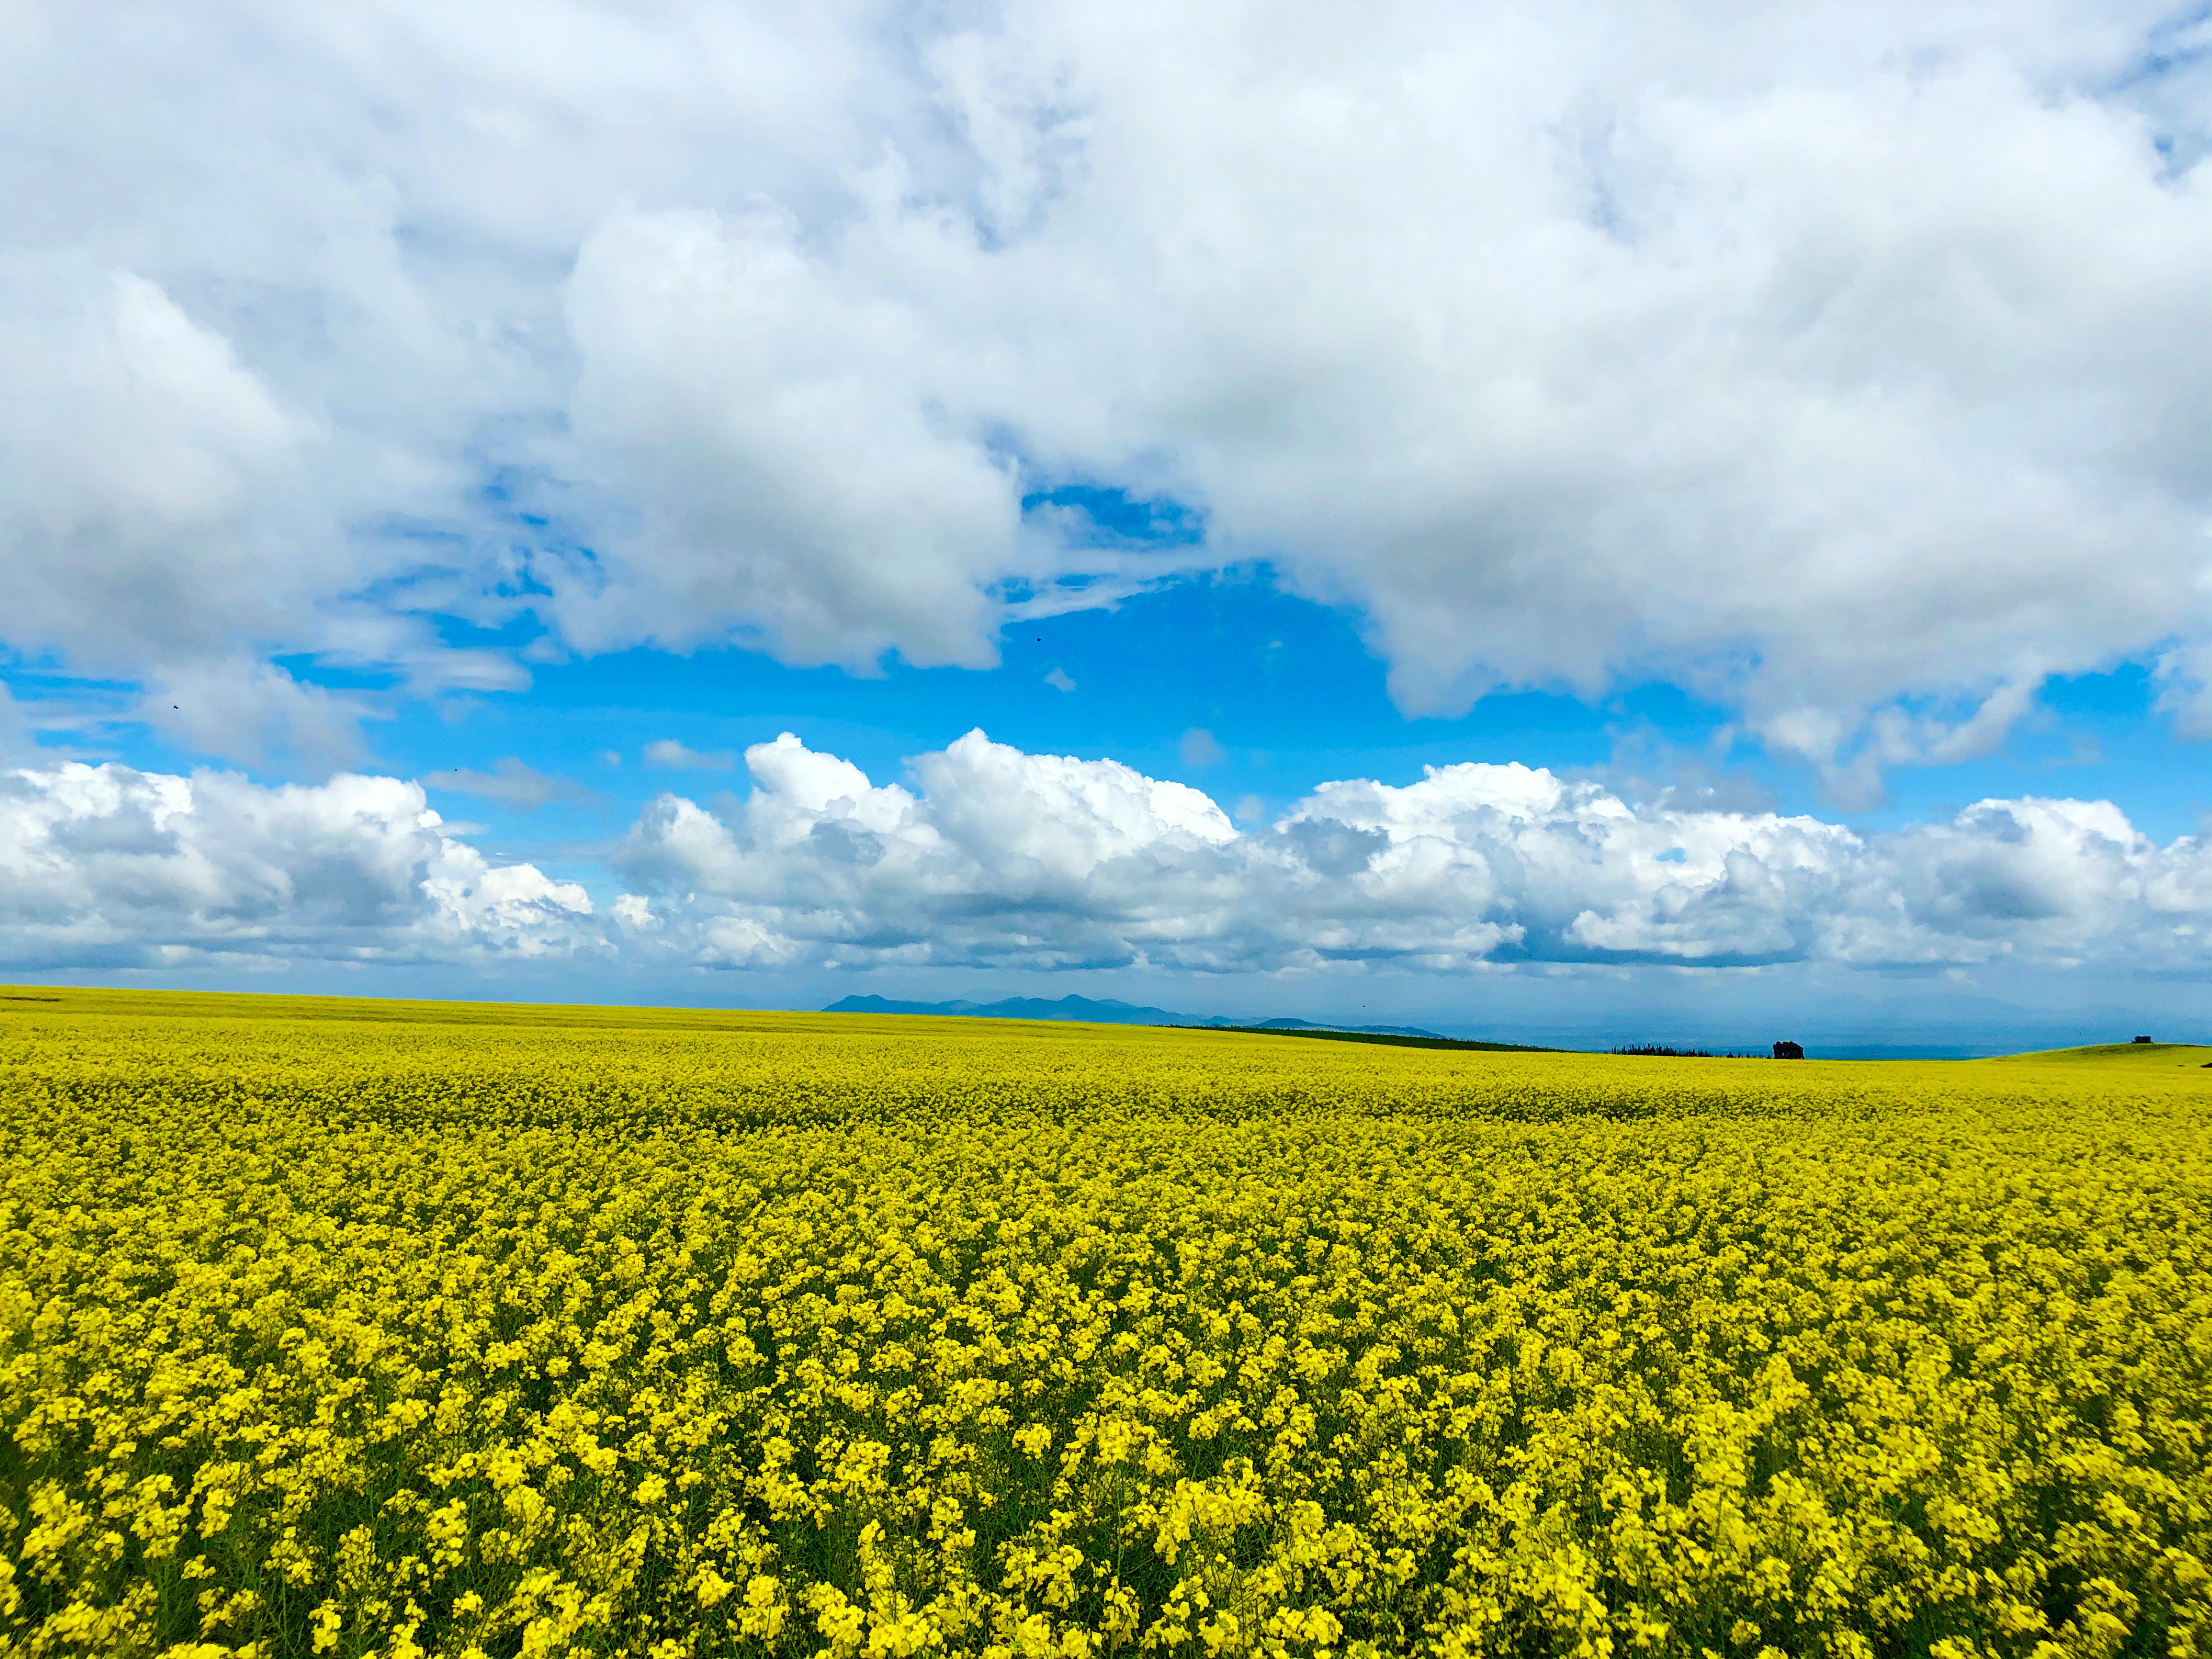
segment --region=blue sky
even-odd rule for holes
[[[2059,794],[2117,799],[2142,831],[2161,842],[2198,833],[2212,809],[2212,775],[2202,744],[2183,740],[2154,709],[2157,690],[2142,664],[2053,680],[1998,749],[1968,761],[1891,769],[1881,803],[1840,807],[1805,766],[1770,757],[1729,712],[1663,682],[1630,685],[1594,700],[1564,690],[1502,692],[1455,718],[1406,716],[1389,698],[1384,665],[1362,641],[1358,614],[1285,594],[1264,567],[1172,582],[1115,605],[1008,627],[996,669],[915,669],[891,657],[875,675],[786,667],[761,653],[725,647],[678,653],[646,648],[528,665],[530,690],[422,702],[396,697],[364,730],[368,765],[414,779],[516,760],[580,792],[525,811],[465,790],[432,788],[431,801],[448,817],[487,826],[483,844],[590,881],[599,878],[588,846],[617,833],[660,791],[744,791],[742,750],[785,731],[855,763],[878,782],[898,781],[908,758],[976,728],[1022,750],[1109,759],[1206,791],[1235,815],[1248,802],[1277,813],[1326,779],[1360,776],[1404,785],[1433,764],[1511,761],[1613,781],[1723,786],[1732,799],[1876,830],[1951,814],[1982,798]],[[101,749],[147,770],[187,770],[207,757],[121,721],[99,732]],[[17,700],[82,697],[88,689],[63,674],[16,670],[5,678]],[[328,672],[303,659],[292,669],[310,684],[388,690],[391,676]],[[714,763],[658,767],[643,759],[645,744],[673,739]],[[1205,732],[1215,750],[1184,743],[1192,732]]]
[[[1742,1043],[1784,1025],[1841,1045],[1998,1048],[2142,1020],[2201,1035],[2212,951],[2212,196],[2198,162],[2212,119],[2206,19],[2166,6],[1804,7],[1718,18],[1698,9],[1389,7],[1359,30],[1262,28],[1233,8],[1023,8],[966,20],[884,3],[805,17],[742,6],[629,15],[563,0],[521,52],[490,8],[371,8],[346,29],[239,6],[172,14],[169,33],[64,8],[5,68],[0,252],[0,969],[20,978],[805,1006],[842,995],[1110,994],[1203,1012],[1409,1018],[1475,1035]]]

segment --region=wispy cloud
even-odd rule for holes
[[[662,739],[646,744],[642,752],[646,765],[665,769],[728,770],[734,765],[736,757],[731,750],[696,751],[677,739]]]
[[[1180,741],[1179,749],[1183,765],[1188,769],[1199,769],[1218,765],[1226,758],[1226,751],[1208,729],[1194,726],[1184,732]]]
[[[430,788],[451,791],[489,799],[520,811],[533,811],[556,801],[586,802],[603,799],[599,794],[569,779],[541,772],[511,757],[497,762],[490,772],[471,769],[447,769],[427,774],[422,781]]]

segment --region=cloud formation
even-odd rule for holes
[[[2108,803],[2033,799],[1978,803],[1949,822],[1871,838],[1811,817],[1630,804],[1601,787],[1515,764],[1437,767],[1409,787],[1355,780],[1324,784],[1270,824],[1242,834],[1203,793],[1106,762],[1025,754],[975,732],[913,763],[918,790],[873,783],[848,762],[808,750],[791,734],[746,751],[753,791],[730,822],[672,793],[654,801],[631,831],[617,862],[667,948],[720,965],[962,966],[1062,969],[1144,965],[1224,973],[1310,970],[1350,963],[1447,972],[1510,963],[1650,963],[1710,967],[1814,961],[1871,969],[2010,963],[2201,972],[2212,969],[2212,850],[2193,837],[2158,848]]]
[[[498,622],[535,609],[568,649],[744,643],[796,663],[988,665],[1009,609],[1082,604],[1189,566],[1265,559],[1304,593],[1359,608],[1407,711],[1452,711],[1494,686],[1672,678],[1717,699],[1850,793],[1889,763],[1962,757],[1999,740],[2049,673],[2154,661],[2176,719],[2205,730],[2212,630],[2212,56],[2197,14],[2143,0],[1735,9],[1619,3],[1257,12],[1218,0],[915,14],[888,5],[540,9],[524,43],[489,0],[319,10],[230,3],[24,9],[0,73],[0,568],[11,584],[3,643],[148,686],[144,714],[209,751],[342,750],[356,710],[270,665],[288,652],[395,668],[414,690],[520,684],[511,660],[442,647],[427,616]],[[1203,540],[1134,550],[1024,497],[1071,482],[1183,503]]]
[[[1812,817],[1632,803],[1597,785],[1518,765],[1449,765],[1402,787],[1358,779],[1326,783],[1273,820],[1238,827],[1200,791],[1105,761],[1026,753],[974,733],[912,762],[912,784],[874,784],[854,765],[785,736],[746,751],[750,793],[721,816],[673,793],[653,800],[616,850],[609,872],[627,890],[598,909],[581,885],[486,857],[445,827],[414,782],[344,774],[321,786],[261,787],[230,773],[167,775],[76,763],[0,771],[0,963],[28,969],[174,967],[210,961],[482,962],[590,958],[605,968],[1158,968],[1231,975],[1373,969],[1448,975],[1517,964],[1649,964],[1696,969],[1808,962],[1876,970],[2009,965],[2112,973],[2212,974],[2212,848],[2194,837],[2157,847],[2109,803],[2036,799],[1983,801],[1948,821],[1869,838]]]
[[[115,764],[0,771],[0,957],[15,968],[172,969],[213,959],[410,963],[552,957],[596,948],[601,936],[586,890],[525,864],[496,865],[443,831],[418,785],[392,778],[342,775],[320,786],[260,787],[233,774],[151,775]]]

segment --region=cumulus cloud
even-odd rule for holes
[[[444,831],[418,785],[390,778],[341,775],[321,785],[263,787],[232,774],[154,775],[112,763],[0,771],[0,958],[16,967],[170,968],[213,957],[404,962],[550,957],[596,947],[601,936],[585,890],[523,864],[496,865]]]
[[[1814,961],[1872,969],[2010,963],[2201,971],[2212,967],[2212,851],[2193,837],[2158,848],[2109,803],[2036,799],[1983,801],[1948,822],[1871,838],[1812,817],[1631,803],[1600,786],[1515,764],[1442,766],[1408,787],[1354,780],[1325,784],[1271,823],[1241,833],[1202,793],[1108,762],[1025,754],[975,732],[913,763],[917,789],[872,783],[850,763],[808,750],[791,734],[746,751],[753,791],[727,821],[675,794],[658,799],[632,830],[617,862],[667,949],[717,965],[984,966],[1060,969],[1141,964],[1212,972],[1275,972],[1358,964],[1449,972],[1516,963],[1648,963],[1711,967]]]
[[[625,890],[599,913],[581,885],[483,856],[428,810],[420,784],[345,774],[319,786],[260,787],[233,774],[161,775],[73,763],[0,771],[0,960],[22,968],[146,968],[258,958],[395,963],[589,959],[610,969],[947,967],[1079,969],[1137,965],[1234,975],[1381,969],[1446,975],[1529,964],[1643,964],[1693,969],[1802,962],[1887,971],[1994,966],[2202,975],[2212,969],[2212,850],[2196,837],[2154,845],[2111,803],[2035,799],[1982,801],[1951,819],[1872,837],[1812,817],[1630,801],[1601,786],[1514,764],[1440,766],[1406,787],[1356,779],[1325,783],[1273,819],[1235,824],[1204,793],[1115,763],[1025,753],[975,732],[913,762],[911,783],[875,784],[853,764],[785,736],[746,751],[751,792],[719,814],[672,793],[648,805],[614,854]]]
[[[2204,168],[2212,76],[2190,14],[2145,0],[1729,9],[1604,1],[1256,12],[1218,0],[914,14],[887,5],[540,9],[524,43],[489,3],[322,9],[230,4],[20,8],[0,76],[0,358],[3,641],[111,677],[221,679],[256,711],[179,734],[329,749],[361,713],[257,665],[289,652],[398,666],[408,686],[517,682],[511,663],[449,660],[424,614],[496,622],[534,608],[573,649],[738,642],[795,662],[989,664],[1010,611],[1095,602],[1182,567],[1266,559],[1302,592],[1358,608],[1406,710],[1452,711],[1495,686],[1674,678],[1741,711],[1750,729],[1862,795],[1884,765],[1961,757],[1998,740],[2049,674],[2155,659],[2183,726],[2200,731],[2212,623],[2212,198]],[[1023,501],[1070,481],[1182,503],[1204,536],[1145,552]]]
[[[1213,879],[1209,855],[1237,838],[1232,826],[1207,797],[1181,784],[1151,780],[1118,763],[1025,755],[975,733],[915,763],[921,797],[897,785],[876,787],[851,763],[807,750],[790,733],[745,751],[754,786],[734,828],[682,797],[661,796],[635,826],[618,860],[626,879],[649,895],[677,896],[707,959],[738,965],[799,960],[811,952],[848,961],[1000,961],[1071,967],[1128,961],[1133,937],[1178,937],[1187,930],[1192,883]]]

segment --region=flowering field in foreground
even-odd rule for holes
[[[2212,1070],[2164,1049],[2130,1065],[1833,1065],[1443,1053],[1213,1034],[809,1016],[677,1015],[21,992],[0,1001],[0,1640],[20,1654],[1607,1655],[2212,1653]]]

